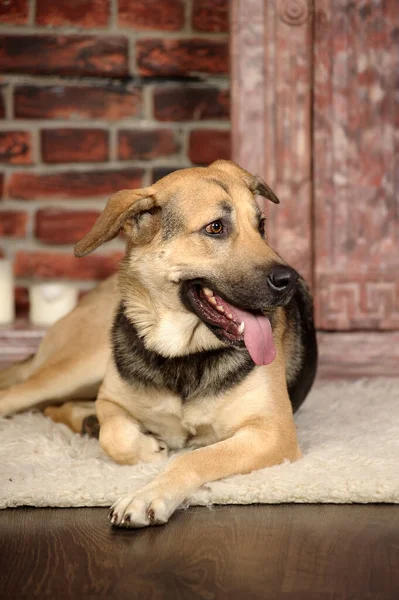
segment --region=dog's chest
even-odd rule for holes
[[[255,366],[246,350],[229,347],[169,358],[164,357],[157,353],[146,348],[135,327],[125,314],[121,304],[116,316],[113,329],[113,354],[116,367],[122,380],[132,391],[132,402],[128,409],[143,426],[145,430],[163,439],[170,448],[181,448],[186,445],[195,446],[207,445],[219,439],[219,433],[216,428],[216,414],[222,398],[230,390],[246,379]]]
[[[215,425],[217,408],[217,398],[199,399],[188,404],[183,402],[178,396],[154,390],[140,401],[136,400],[130,408],[131,412],[147,431],[162,439],[170,449],[180,449],[186,446],[197,447],[213,443],[219,439],[220,433]]]
[[[254,364],[246,350],[227,347],[216,350],[204,351],[186,355],[166,358],[159,354],[146,348],[135,327],[127,318],[121,305],[115,319],[113,330],[113,353],[116,367],[122,379],[130,385],[139,385],[177,395],[184,402],[191,402],[198,399],[221,395],[244,380],[254,368]]]

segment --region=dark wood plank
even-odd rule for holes
[[[194,508],[177,513],[167,526],[136,531],[110,529],[104,509],[11,509],[0,512],[0,588],[3,598],[88,598],[99,597],[125,599],[228,599],[260,598],[268,600],[290,599],[391,600],[399,595],[399,508],[387,505],[295,505],[253,506],[239,507]]]

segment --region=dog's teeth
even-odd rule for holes
[[[211,297],[214,295],[213,291],[208,288],[203,288],[203,292],[204,292],[206,296]]]
[[[211,303],[211,304],[216,306],[217,304],[216,297],[215,299],[212,295],[212,297],[208,297],[208,302]]]
[[[227,317],[230,319],[233,319],[233,315],[230,313],[228,315],[227,313]]]
[[[238,328],[238,331],[241,335],[244,331],[245,325],[245,322],[241,322],[241,323]]]
[[[225,311],[224,307],[220,305],[217,305],[217,310],[222,313],[226,312]]]

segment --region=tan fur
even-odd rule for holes
[[[142,190],[118,192],[109,202],[103,214],[90,232],[77,244],[76,255],[86,255],[123,229],[128,237],[126,256],[121,266],[118,286],[114,276],[84,298],[77,308],[50,329],[27,370],[21,369],[10,388],[0,393],[0,414],[6,415],[56,401],[93,399],[97,396],[96,409],[100,424],[100,444],[116,462],[123,464],[157,461],[167,455],[168,449],[179,449],[187,446],[196,449],[173,460],[164,473],[140,491],[124,497],[113,506],[111,521],[118,525],[138,527],[166,521],[183,499],[199,486],[209,481],[298,458],[300,454],[286,382],[286,371],[294,360],[295,352],[283,309],[278,310],[278,325],[273,332],[277,356],[270,365],[256,368],[239,384],[220,397],[201,397],[184,404],[179,397],[166,390],[150,391],[122,380],[111,356],[109,333],[114,313],[120,299],[124,299],[128,315],[143,338],[146,347],[166,357],[186,354],[220,347],[224,345],[195,314],[188,311],[181,303],[177,285],[181,280],[210,275],[214,277],[244,277],[249,264],[270,264],[283,261],[262,239],[254,226],[254,196],[258,191],[277,201],[266,185],[232,163],[218,161],[206,169],[195,168],[177,172]],[[214,179],[227,186],[234,205],[235,233],[223,247],[216,248],[212,240],[196,234],[204,224],[220,217],[218,206],[227,195]],[[46,413],[55,420],[67,423],[75,432],[80,430],[89,405],[69,403],[58,409],[48,408]],[[179,234],[166,241],[161,236],[159,211],[166,206],[171,210],[171,218],[181,219]]]
[[[21,373],[17,383],[0,392],[0,415],[6,416],[14,413],[55,402],[75,399],[80,400],[84,398],[94,399],[102,381],[111,352],[109,336],[109,332],[115,310],[120,298],[117,286],[117,279],[114,275],[85,296],[74,310],[51,327],[46,334],[36,354],[29,364],[29,372]]]
[[[93,401],[80,401],[82,402],[76,400],[64,403],[60,406],[49,406],[44,410],[44,414],[55,422],[65,424],[76,433],[81,434],[82,432],[82,424],[85,418],[95,414],[95,407]]]

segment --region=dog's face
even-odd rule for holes
[[[121,267],[120,283],[128,315],[140,332],[149,348],[167,356],[183,354],[231,345],[246,346],[256,364],[266,364],[275,358],[270,322],[263,314],[287,303],[292,296],[298,274],[285,264],[266,243],[264,219],[255,201],[256,194],[260,193],[277,203],[277,199],[265,183],[229,161],[218,161],[207,168],[193,168],[175,172],[145,190],[121,192],[111,199],[99,221],[77,246],[77,255],[84,255],[123,229],[128,239],[126,256]]]

